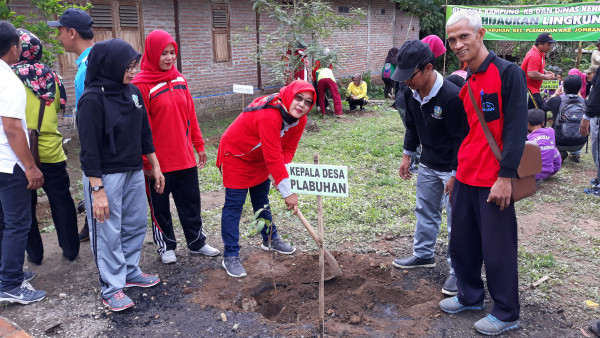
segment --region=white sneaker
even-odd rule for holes
[[[177,260],[174,250],[166,250],[165,252],[161,254],[161,259],[164,264],[172,264],[176,262]]]
[[[219,249],[214,248],[208,244],[205,244],[203,247],[196,251],[195,251],[188,249],[191,255],[201,255],[213,257],[219,255],[220,253]]]

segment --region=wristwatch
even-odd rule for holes
[[[102,185],[95,185],[97,186],[93,186],[92,189],[93,192],[97,192],[104,188]]]

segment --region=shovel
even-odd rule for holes
[[[330,280],[336,277],[341,275],[342,273],[341,269],[338,263],[332,254],[328,249],[324,249],[324,256],[328,264],[330,269],[328,277],[325,278],[325,280]],[[319,240],[314,230],[308,221],[303,215],[301,211],[298,209],[296,214],[298,218],[299,218],[301,222],[318,245],[320,244]]]

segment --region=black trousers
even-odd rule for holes
[[[175,250],[176,246],[176,242],[170,208],[170,200],[169,196],[172,194],[177,210],[179,218],[186,240],[189,249],[195,251],[205,246],[206,236],[203,231],[201,213],[201,203],[197,167],[190,168],[171,172],[163,173],[165,180],[165,188],[163,194],[158,194],[154,188],[154,180],[146,179],[146,189],[151,215],[154,242],[159,246],[158,252],[162,254],[167,250]]]
[[[543,100],[540,93],[533,94],[532,95],[530,91],[528,93],[528,109],[535,109],[537,104],[537,108],[541,109],[542,108]],[[533,97],[533,101],[532,99]],[[534,102],[535,100],[535,104]]]
[[[391,94],[393,95],[394,94],[393,90],[394,90],[396,85],[396,81],[390,79],[384,78],[383,77],[384,87],[384,98],[389,98],[388,95]]]
[[[349,104],[351,110],[356,109],[357,106],[360,106],[361,110],[365,104],[366,106],[366,101],[364,98],[358,99],[353,99],[350,97],[349,96],[346,100]]]
[[[63,256],[71,260],[75,259],[78,255],[80,246],[78,235],[77,220],[75,205],[70,192],[70,180],[66,168],[66,161],[55,163],[42,163],[41,167],[41,171],[44,177],[44,183],[42,187],[48,198],[50,206],[52,219],[55,227],[58,238],[58,243],[63,251]],[[37,195],[37,191],[32,191],[31,194],[31,227],[29,232],[26,250],[28,256],[31,261],[37,264],[41,264],[44,252],[43,244],[36,216]]]
[[[494,303],[491,314],[503,321],[513,321],[519,319],[520,309],[518,290],[517,235],[517,222],[513,204],[501,211],[496,204],[486,202],[491,188],[472,186],[462,183],[456,179],[451,197],[452,217],[452,235],[450,241],[450,255],[458,282],[458,299],[461,304],[472,305],[483,301],[485,297],[484,283],[481,277],[482,263],[485,263],[487,286]]]

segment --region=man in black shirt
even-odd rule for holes
[[[463,139],[467,132],[466,116],[459,95],[459,88],[442,77],[434,68],[435,57],[428,45],[418,40],[410,40],[403,45],[398,55],[397,68],[392,77],[393,80],[406,83],[411,90],[405,90],[404,96],[406,107],[406,130],[404,142],[404,155],[399,170],[399,176],[406,180],[410,179],[412,175],[409,169],[411,158],[418,146],[422,143],[422,151],[418,173],[415,215],[417,219],[415,231],[413,254],[408,257],[395,259],[392,264],[399,268],[435,267],[434,249],[441,222],[441,212],[445,203],[447,212],[447,226],[449,237],[451,229],[451,213],[449,201],[454,181],[457,164],[457,153]],[[450,266],[450,274],[441,291],[449,295],[455,295],[458,291],[456,279],[448,254],[447,259]]]

